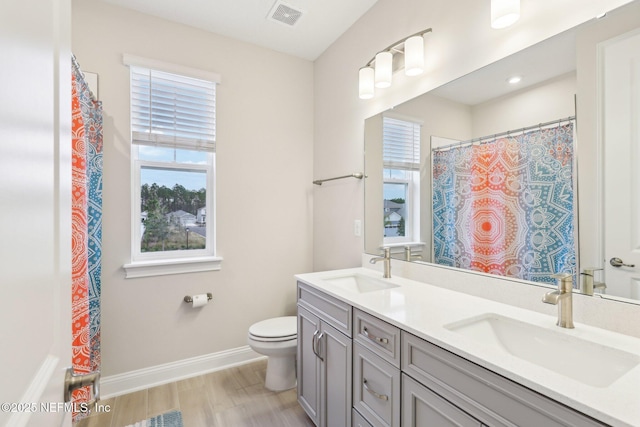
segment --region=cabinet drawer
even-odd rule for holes
[[[374,352],[396,367],[400,368],[400,329],[364,312],[354,309],[354,332],[355,340]]]
[[[354,344],[353,383],[353,398],[354,406],[373,427],[400,427],[400,371],[395,367],[357,342]]]
[[[370,423],[361,415],[354,409],[352,409],[352,427],[372,427]]]
[[[348,304],[337,299],[301,282],[298,282],[297,296],[299,304],[319,316],[325,321],[332,326],[349,337],[353,336],[352,335],[351,327],[352,323],[352,307]]]
[[[411,378],[405,374],[402,374],[402,427],[416,427],[427,426],[450,427],[482,427],[481,423],[464,412],[440,396]]]
[[[494,427],[513,426],[525,427],[600,426],[606,425],[510,380],[430,343],[403,331],[402,336],[402,370],[447,400],[483,423]]]

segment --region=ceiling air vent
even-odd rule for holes
[[[290,26],[294,26],[301,16],[302,16],[302,12],[284,3],[277,1],[274,5],[269,14],[268,19]]]

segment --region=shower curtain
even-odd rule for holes
[[[574,241],[573,127],[571,123],[543,128],[513,136],[495,139],[480,144],[433,151],[433,203],[434,261],[441,264],[544,283],[554,283],[553,273],[566,272],[575,275],[576,265],[576,253]]]
[[[95,100],[74,57],[72,61],[72,225],[72,364],[76,373],[88,373],[100,369],[100,322],[102,207],[102,106],[100,101]],[[73,395],[75,403],[85,402],[91,399],[89,387],[77,390]]]

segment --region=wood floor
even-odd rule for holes
[[[99,414],[94,414],[74,424],[74,427],[123,427],[159,414],[173,410],[181,410],[184,427],[271,427],[313,427],[312,423],[297,402],[296,389],[279,392],[273,392],[264,388],[264,379],[266,367],[266,360],[252,363],[132,393],[101,401],[101,405],[110,405],[110,411]]]

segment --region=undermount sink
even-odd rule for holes
[[[399,286],[398,285],[379,279],[374,278],[360,274],[352,274],[348,275],[326,278],[322,280],[339,287],[347,291],[355,293],[363,293],[394,288]]]
[[[443,326],[447,329],[462,335],[477,343],[497,349],[503,352],[594,387],[607,387],[640,364],[639,356],[555,331],[496,314],[489,313]]]

